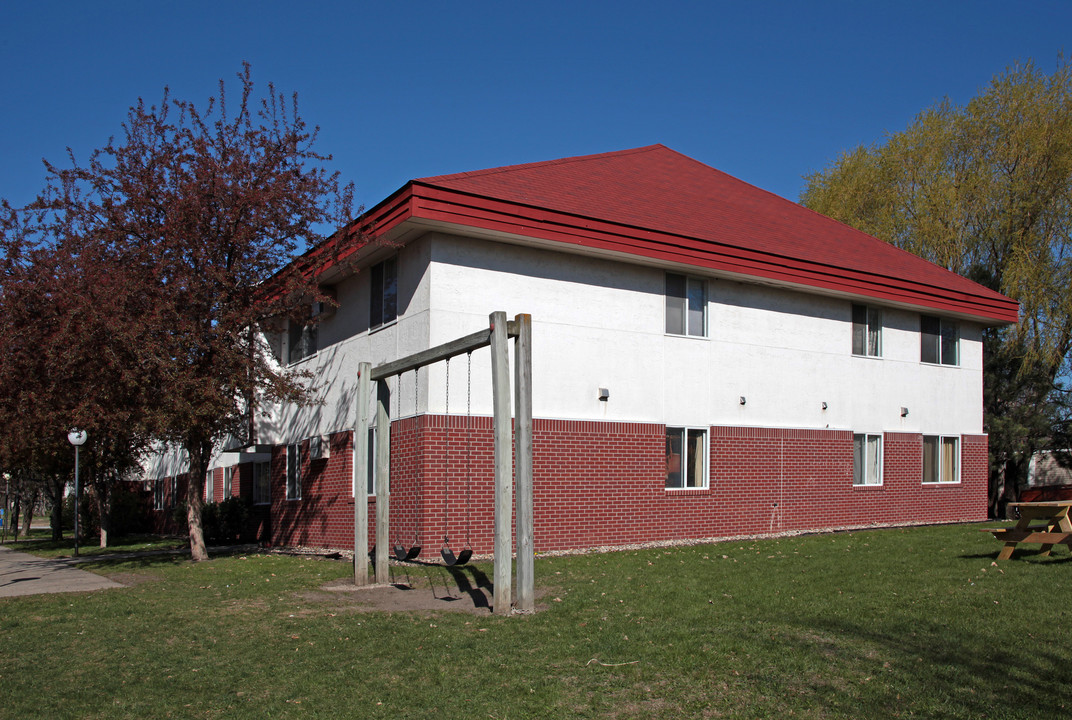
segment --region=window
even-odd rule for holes
[[[301,495],[301,479],[300,470],[301,456],[299,444],[289,444],[287,450],[286,496],[288,500],[300,499]]]
[[[375,480],[376,476],[376,430],[374,426],[368,428],[367,445],[367,496],[374,496],[376,492]],[[351,492],[354,493],[354,484],[356,481],[356,474],[353,475]],[[355,459],[356,457],[356,442],[355,444]]]
[[[882,485],[882,436],[878,434],[853,434],[853,485]]]
[[[153,510],[163,510],[165,506],[164,503],[165,491],[165,480],[161,479],[157,479],[154,483],[153,490]]]
[[[666,273],[666,333],[670,334],[706,337],[706,294],[705,281],[699,278],[670,273]]]
[[[666,427],[666,489],[707,488],[706,457],[706,430],[701,429],[677,427]]]
[[[311,308],[306,308],[306,312],[301,317],[289,319],[288,328],[288,363],[295,363],[316,353],[318,349],[318,325],[316,319],[312,318]]]
[[[949,365],[959,365],[958,341],[959,335],[957,323],[952,321],[932,316],[921,315],[921,362]]]
[[[215,470],[211,470],[206,474],[205,495],[205,502],[214,502],[214,486]]]
[[[268,461],[253,463],[253,484],[252,495],[254,504],[270,504],[270,464]]]
[[[923,483],[959,483],[959,437],[923,436]]]
[[[370,330],[392,322],[397,318],[397,258],[391,258],[375,265],[371,269]]]
[[[232,490],[234,466],[223,467],[223,499],[231,498]]]
[[[853,355],[881,357],[881,340],[882,318],[881,309],[867,305],[852,304],[852,351]]]
[[[170,496],[168,499],[168,507],[171,508],[175,507],[178,502],[178,478],[174,476],[171,480],[171,489]]]

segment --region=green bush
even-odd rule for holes
[[[255,538],[250,528],[251,502],[247,499],[239,497],[231,497],[219,503],[211,502],[204,504],[202,512],[202,528],[206,544],[226,544],[238,542],[252,542]],[[175,506],[173,513],[173,519],[177,525],[188,532],[187,506],[185,501]]]

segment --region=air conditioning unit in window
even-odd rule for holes
[[[330,458],[330,446],[327,436],[314,436],[309,439],[309,456],[311,460],[318,460]]]

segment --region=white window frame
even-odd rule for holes
[[[884,434],[872,432],[853,433],[853,487],[875,487],[884,485]],[[871,476],[868,472],[868,468],[872,467],[872,463],[869,463],[868,450],[870,446],[869,440],[877,437],[877,472],[875,476]],[[862,462],[857,463],[858,451],[858,441],[863,438],[863,455]],[[863,472],[862,477],[857,470],[859,466]]]
[[[206,478],[205,490],[204,494],[206,503],[214,502],[214,489],[215,469],[208,471]]]
[[[370,426],[367,431],[367,498],[375,497],[376,493],[376,426]],[[357,473],[352,471],[351,488],[351,498],[356,497],[356,485]],[[354,442],[353,447],[353,456],[352,461],[356,469],[356,438],[352,438]]]
[[[852,323],[852,355],[859,357],[882,357],[883,314],[881,308],[872,305],[853,303],[851,307]],[[858,312],[863,314],[862,322],[858,320]],[[873,347],[871,341],[873,329],[875,338]],[[858,336],[861,341],[859,347],[857,343]]]
[[[294,443],[286,445],[286,500],[300,500],[302,491],[301,474],[301,447],[300,443]]]
[[[223,469],[223,495],[222,499],[225,500],[232,496],[233,488],[233,480],[234,466],[225,466]]]
[[[372,266],[369,273],[370,279],[369,330],[374,330],[391,324],[397,321],[398,313],[398,256],[396,255]],[[379,303],[375,303],[373,299],[379,289]],[[389,283],[384,281],[390,279]],[[377,315],[377,306],[379,311]]]
[[[253,481],[252,486],[252,492],[253,504],[258,505],[271,505],[271,487],[270,483],[271,473],[271,467],[270,460],[267,461],[258,461],[251,464]],[[259,489],[263,485],[263,496]]]
[[[701,490],[709,488],[709,474],[710,457],[709,453],[710,439],[709,428],[692,426],[674,426],[668,425],[665,429],[665,436],[667,444],[667,451],[666,455],[667,467],[664,483],[665,490],[669,492],[688,490]],[[691,459],[688,453],[688,438],[694,433],[698,433],[702,439],[703,446],[701,464],[700,468],[702,475],[699,485],[687,485],[685,468],[689,467]],[[677,472],[680,484],[670,485],[671,474],[670,451],[671,433],[676,433],[680,437],[681,449],[679,455]]]
[[[920,314],[920,363],[953,367],[960,365],[960,325],[956,321],[936,316]],[[938,324],[938,334],[925,332],[925,326],[928,321]],[[947,347],[944,341],[948,332],[952,339],[952,358],[947,357]],[[929,343],[933,343],[931,350],[936,360],[925,359],[924,354]]]
[[[161,511],[165,509],[165,484],[166,480],[162,478],[158,478],[154,481],[153,490],[153,510]]]
[[[708,293],[707,282],[705,278],[678,273],[666,272],[664,279],[665,313],[664,328],[666,334],[681,337],[708,337]],[[700,312],[699,329],[692,323],[695,297],[690,293],[698,289],[700,295],[698,302]],[[681,280],[683,294],[672,294],[671,286],[671,277]]]
[[[171,493],[170,500],[168,508],[173,508],[177,505],[178,501],[178,477],[176,476],[171,478]]]
[[[922,483],[926,485],[940,485],[959,484],[961,480],[962,456],[962,445],[960,436],[952,435],[923,435],[921,471]],[[927,461],[927,439],[933,439],[937,441],[937,456],[934,460],[936,480],[928,481],[926,473]],[[954,446],[954,460],[955,464],[952,474],[952,478],[945,477],[943,458],[944,445],[951,442]]]

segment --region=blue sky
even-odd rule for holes
[[[17,204],[28,202],[43,182],[42,157],[63,164],[67,145],[81,158],[119,132],[127,108],[141,97],[156,103],[166,84],[175,96],[202,102],[215,92],[219,78],[232,79],[244,60],[252,63],[255,81],[298,93],[304,118],[322,128],[320,149],[335,155],[334,168],[356,184],[358,202],[372,206],[412,178],[662,143],[725,172],[790,199],[797,199],[805,174],[824,167],[842,151],[903,128],[919,111],[944,97],[964,104],[1013,62],[1030,59],[1051,73],[1061,51],[1072,51],[1072,2],[1053,1],[743,2],[582,2],[424,2],[315,2],[163,0],[73,2],[12,0],[0,6],[0,195]]]

